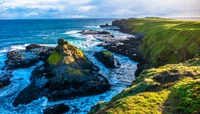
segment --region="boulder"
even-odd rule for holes
[[[36,63],[42,60],[43,61],[45,61],[49,56],[52,52],[54,48],[52,47],[41,46],[36,44],[32,44],[28,46],[27,45],[26,50],[20,50],[12,51],[7,53],[7,58],[8,58],[5,62],[6,66],[4,67],[6,70],[10,70],[20,68],[26,68],[32,66]]]
[[[106,51],[99,51],[101,52],[96,52],[94,55],[98,60],[104,64],[104,66],[106,66],[108,68],[119,68],[120,66],[120,65],[119,61],[115,58],[114,57],[110,52]]]
[[[8,72],[6,73],[4,73],[0,74],[0,88],[2,88],[9,85],[11,83],[10,79],[12,76],[12,74]]]
[[[85,96],[99,94],[104,92],[110,89],[110,85],[106,78],[102,76],[102,75],[98,73],[99,69],[97,66],[96,66],[90,61],[88,59],[83,53],[83,52],[63,39],[59,39],[58,41],[58,45],[52,53],[48,58],[46,64],[45,62],[42,66],[35,68],[35,69],[32,73],[31,80],[31,84],[19,93],[17,97],[13,103],[14,107],[20,104],[27,104],[43,96],[45,96],[50,100],[54,101],[66,99],[72,99],[81,96]]]
[[[48,107],[47,108],[43,110],[43,114],[62,114],[68,112],[70,109],[68,106],[63,103],[61,104],[60,104]]]

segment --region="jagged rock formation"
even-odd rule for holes
[[[26,68],[32,66],[36,63],[40,61],[46,61],[46,60],[50,54],[51,54],[54,49],[55,48],[50,47],[42,46],[35,44],[31,44],[26,47],[26,50],[18,50],[12,51],[7,53],[7,58],[9,58],[5,61],[6,67],[5,65],[4,69],[9,70],[11,70],[21,68]]]
[[[106,51],[99,51],[101,52],[96,52],[94,55],[98,60],[104,64],[104,66],[106,66],[108,68],[119,68],[120,66],[120,65],[119,61],[115,58],[114,57],[110,52]]]
[[[31,102],[34,100],[38,99],[40,97],[45,96],[50,100],[57,101],[55,100],[67,99],[71,99],[80,96],[82,96],[98,94],[102,93],[110,89],[110,86],[107,80],[103,76],[98,73],[99,70],[97,66],[96,66],[90,61],[87,58],[83,53],[83,52],[63,39],[59,39],[58,41],[58,45],[52,53],[48,58],[46,64],[45,62],[42,66],[35,68],[35,69],[32,73],[31,80],[31,84],[19,93],[19,94],[13,103],[14,107],[20,104],[26,104]]]

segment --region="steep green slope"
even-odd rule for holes
[[[186,62],[178,64],[170,64],[157,68],[148,69],[143,71],[135,82],[133,82],[132,86],[124,90],[119,94],[113,98],[110,102],[106,103],[107,102],[102,102],[93,107],[89,113],[90,114],[106,114],[104,113],[113,114],[199,114],[200,112],[200,58],[196,58]]]
[[[189,59],[191,59],[200,55],[200,21],[184,21],[168,19],[156,18],[139,18],[141,19],[136,19],[120,20],[114,21],[113,24],[116,25],[121,26],[121,31],[132,33],[138,32],[146,34],[140,45],[140,49],[153,65],[158,66],[159,66],[171,63],[177,63],[185,61]]]
[[[200,21],[185,21],[175,20],[156,18],[141,18],[139,19],[118,20],[113,22],[113,25],[117,25],[121,27],[120,31],[130,33],[143,33],[147,35],[142,39],[140,46],[140,50],[153,66],[157,66],[159,68],[155,68],[144,70],[137,79],[133,82],[131,87],[127,88],[117,95],[109,102],[101,102],[95,106],[91,109],[90,114],[103,114],[107,113],[112,114],[200,114],[200,50]]]

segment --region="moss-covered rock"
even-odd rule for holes
[[[151,114],[149,113],[156,114],[172,114],[176,113],[187,114],[198,114],[200,111],[200,83],[200,58],[196,58],[179,64],[170,64],[157,68],[148,69],[143,71],[140,75],[135,82],[132,83],[132,86],[124,90],[116,96],[109,102],[102,105],[104,106],[99,106],[99,104],[95,106],[91,109],[90,114],[102,114],[106,113],[113,114],[119,113],[117,114]]]
[[[114,57],[110,52],[106,51],[99,51],[101,52],[97,52],[93,55],[101,62],[108,68],[119,68],[120,66],[120,65],[119,61],[115,58]]]
[[[41,66],[36,68],[32,73],[31,80],[31,84],[23,90],[18,95],[13,103],[14,107],[20,104],[26,104],[31,102],[34,100],[38,99],[40,97],[45,96],[50,100],[56,101],[57,100],[68,99],[72,99],[76,97],[83,96],[93,95],[102,93],[110,89],[110,85],[106,78],[102,76],[102,75],[97,72],[99,71],[98,67],[93,64],[83,53],[83,52],[63,39],[59,39],[58,41],[58,45],[53,52],[48,58],[46,63]]]

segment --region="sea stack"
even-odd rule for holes
[[[72,99],[79,96],[83,96],[99,94],[104,92],[110,89],[110,85],[105,77],[98,73],[99,69],[99,68],[92,63],[84,54],[83,52],[76,47],[71,44],[63,39],[59,39],[58,44],[52,53],[48,58],[45,63],[41,66],[36,68],[35,69],[32,73],[31,80],[31,84],[19,93],[17,97],[13,103],[14,107],[20,104],[27,104],[45,95],[48,99],[53,101],[65,99]]]

